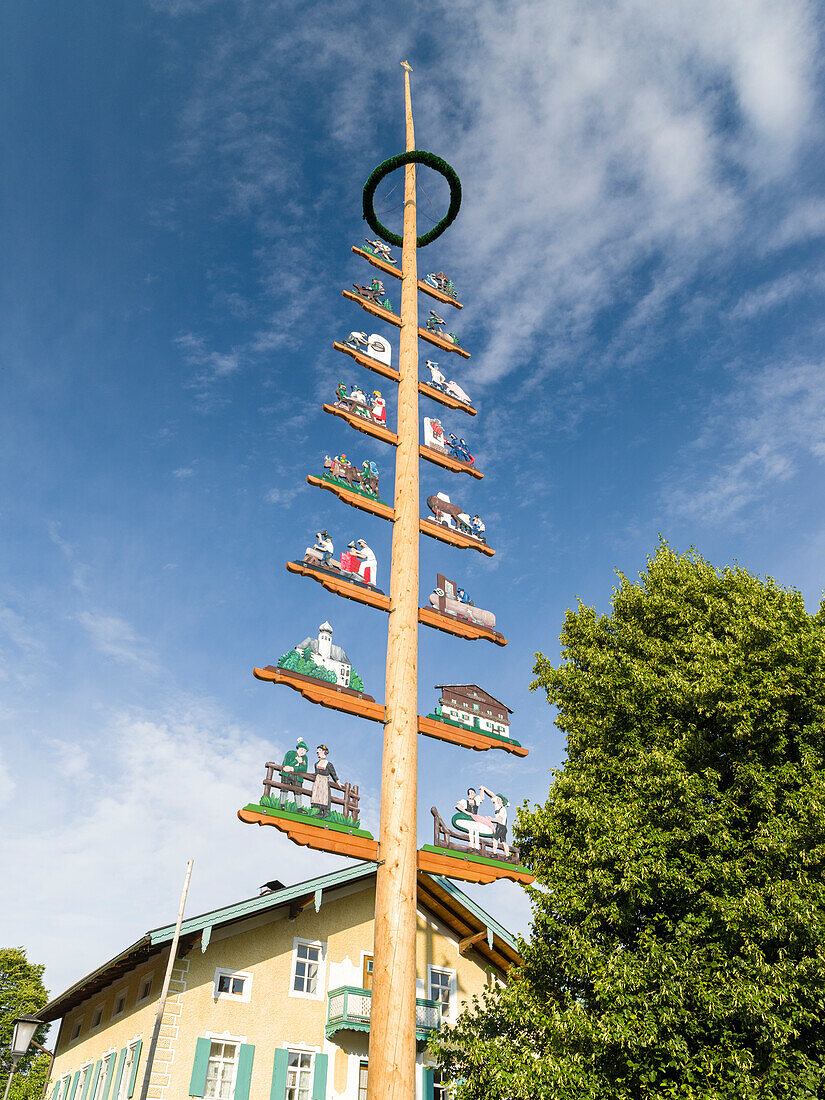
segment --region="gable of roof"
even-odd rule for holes
[[[432,912],[460,938],[483,931],[488,933],[488,942],[474,943],[474,948],[498,969],[506,971],[512,965],[520,964],[517,941],[507,930],[448,879],[418,872],[418,904]],[[264,912],[309,899],[318,891],[329,891],[374,877],[377,869],[373,863],[362,863],[257,896],[186,919],[181,924],[180,949],[184,954],[197,944],[205,930],[237,923]],[[175,924],[171,923],[151,930],[134,943],[52,999],[37,1015],[46,1022],[57,1020],[128,971],[162,952],[173,940]]]
[[[439,690],[450,689],[463,694],[467,694],[471,688],[480,693],[481,697],[496,703],[510,714],[514,713],[512,709],[502,702],[494,697],[484,689],[475,684],[438,684],[434,687]]]

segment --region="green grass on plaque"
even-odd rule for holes
[[[260,805],[276,809],[281,809],[307,817],[311,817],[323,821],[331,822],[353,828],[360,828],[360,821],[350,816],[346,816],[336,811],[330,811],[325,817],[321,818],[317,810],[304,804],[299,807],[295,801],[285,801],[282,806],[278,797],[273,795],[262,795],[259,801]]]

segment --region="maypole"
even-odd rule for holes
[[[419,534],[492,557],[483,522],[441,492],[426,497],[432,518],[419,516],[419,457],[450,472],[483,478],[467,445],[432,416],[423,417],[424,444],[419,444],[419,393],[451,410],[477,415],[469,395],[428,358],[428,380],[419,380],[419,339],[443,352],[470,358],[434,308],[420,328],[417,294],[424,293],[438,305],[461,309],[452,280],[442,271],[418,279],[417,250],[437,239],[458,215],[462,190],[455,170],[437,155],[415,148],[409,64],[404,62],[406,151],[383,162],[370,175],[363,189],[363,215],[377,237],[351,251],[388,277],[401,280],[401,311],[396,314],[380,278],[341,293],[380,321],[400,329],[398,366],[393,367],[391,342],[382,334],[353,331],[333,348],[397,387],[397,431],[390,430],[383,393],[340,382],[334,400],[322,407],[359,432],[396,449],[394,505],[379,497],[379,472],[376,462],[352,463],[344,453],[325,457],[323,473],[306,477],[310,484],[334,493],[342,502],[393,524],[389,596],[378,585],[378,559],[364,538],[353,539],[337,560],[329,531],[319,531],[301,559],[286,563],[289,572],[314,580],[336,595],[389,614],[384,704],[364,692],[364,685],[327,622],[271,665],[253,670],[258,679],[292,688],[313,703],[384,725],[379,839],[360,826],[359,787],[337,774],[327,744],[317,745],[315,755],[300,737],[280,762],[268,761],[260,800],[237,811],[241,821],[278,828],[299,844],[376,863],[373,987],[356,991],[370,1006],[368,1100],[415,1100],[416,1042],[440,1024],[440,1002],[422,1000],[429,1016],[416,1020],[416,943],[418,907],[427,903],[429,875],[442,875],[482,884],[503,878],[525,883],[533,880],[507,842],[508,798],[482,783],[461,794],[448,821],[433,806],[433,843],[417,848],[417,735],[479,751],[499,748],[522,758],[528,752],[509,733],[510,708],[477,685],[439,684],[442,695],[432,714],[418,715],[418,623],[467,640],[483,639],[505,647],[493,613],[476,606],[458,582],[439,572],[428,606],[419,606]],[[450,198],[447,215],[418,237],[416,165],[431,167],[449,182]],[[373,207],[376,188],[386,176],[404,166],[403,236],[393,233],[380,222]],[[326,1100],[326,1053],[317,1054],[313,1096]],[[401,245],[401,269],[388,246]]]
[[[396,467],[395,478],[395,518],[392,541],[392,565],[386,671],[386,719],[384,731],[379,838],[381,860],[377,870],[373,984],[369,1053],[368,1100],[413,1100],[415,1093],[415,939],[416,933],[418,636],[419,547],[418,290],[417,256],[416,165],[410,162],[405,167]],[[404,62],[406,133],[406,152],[415,150],[409,63]]]

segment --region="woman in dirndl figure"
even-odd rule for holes
[[[317,759],[315,767],[315,775],[311,795],[311,808],[317,812],[317,817],[328,817],[330,806],[330,780],[338,783],[338,778],[333,764],[328,759],[329,748],[322,744],[316,748]]]

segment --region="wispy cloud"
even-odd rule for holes
[[[99,652],[122,664],[132,665],[146,672],[155,672],[158,666],[147,642],[139,637],[132,626],[122,618],[113,615],[91,610],[87,610],[78,614],[77,620],[88,633],[93,643]]]
[[[178,479],[188,479],[195,475],[195,467],[193,466],[185,466],[176,468],[172,472],[172,476]]]
[[[714,401],[698,438],[680,457],[678,472],[672,470],[665,479],[661,500],[671,514],[694,520],[699,519],[712,523],[731,520],[765,497],[775,485],[793,478],[803,460],[825,461],[825,363],[784,364],[768,366],[752,375],[743,375],[733,393]]]
[[[289,505],[301,491],[303,487],[298,485],[297,487],[283,488],[275,487],[267,491],[265,498],[268,503],[282,505]]]
[[[256,892],[258,884],[271,875],[260,871],[276,854],[280,875],[298,874],[303,855],[285,840],[280,844],[270,830],[247,830],[244,836],[233,811],[248,802],[267,759],[279,758],[280,745],[233,724],[215,708],[182,695],[174,705],[153,709],[118,709],[96,716],[80,750],[68,743],[50,743],[44,749],[34,742],[29,768],[14,777],[0,769],[0,806],[4,797],[0,870],[6,887],[3,918],[6,929],[25,929],[33,957],[50,959],[48,979],[55,993],[148,929],[172,919],[187,857],[196,859],[188,910],[190,914]],[[83,897],[106,897],[105,907],[79,906],[83,920],[67,919],[58,927],[50,916],[49,897],[74,898],[81,882]],[[42,778],[46,769],[61,776],[48,790],[50,813],[29,818],[24,808],[42,799]],[[49,876],[33,875],[26,855],[31,849],[50,852]],[[113,874],[128,852],[129,875]],[[247,855],[237,860],[239,840]]]

